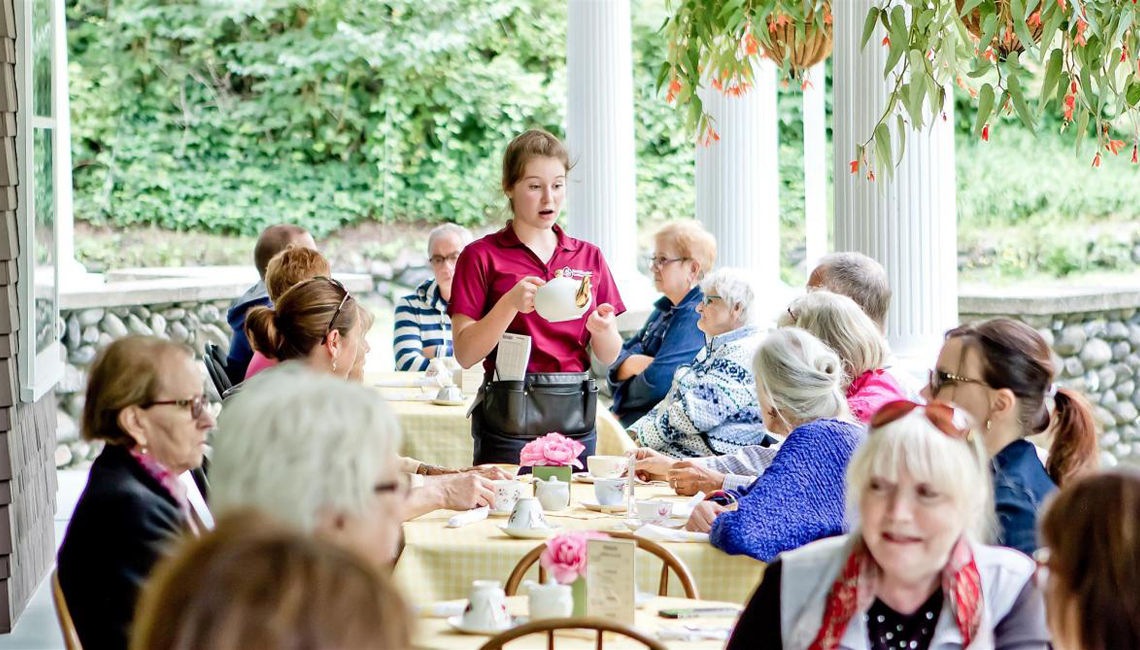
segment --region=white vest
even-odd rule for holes
[[[850,534],[821,540],[782,555],[782,566],[780,592],[780,619],[784,650],[807,650],[821,628],[826,597],[849,556],[852,539]],[[993,628],[1007,615],[1036,568],[1030,558],[1012,549],[976,544],[970,544],[980,574],[983,605],[978,635],[969,646],[969,650],[994,649]],[[963,640],[951,612],[949,599],[945,599],[929,650],[961,650]],[[868,648],[870,643],[863,612],[858,612],[850,621],[838,647],[844,650],[862,650]]]

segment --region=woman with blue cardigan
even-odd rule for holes
[[[815,337],[800,328],[783,328],[772,332],[758,349],[753,362],[757,394],[766,428],[773,433],[787,436],[768,469],[747,487],[728,493],[728,500],[737,502],[735,511],[712,501],[704,501],[694,511],[686,528],[710,533],[711,544],[730,554],[745,554],[768,563],[781,552],[797,548],[818,539],[840,534],[846,531],[844,479],[846,468],[863,435],[863,427],[852,421],[844,391],[847,382],[839,356]]]

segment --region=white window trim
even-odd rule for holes
[[[61,205],[58,199],[62,182],[71,183],[69,168],[64,175],[60,164],[64,159],[59,152],[68,150],[69,143],[62,143],[58,137],[58,124],[69,119],[66,100],[67,87],[66,78],[59,75],[60,48],[65,47],[62,0],[52,1],[52,118],[35,117],[32,105],[33,76],[29,63],[33,60],[31,37],[32,31],[31,0],[14,0],[17,29],[15,73],[17,88],[17,159],[18,179],[16,216],[19,233],[19,253],[18,258],[19,350],[18,354],[20,397],[24,402],[35,402],[55,387],[64,374],[63,348],[57,328],[55,341],[44,350],[36,352],[35,268],[33,231],[35,223],[34,193],[29,190],[34,177],[32,127],[50,128],[52,132],[53,161],[53,199],[56,209],[53,221],[55,240],[53,283],[55,320],[58,324],[59,310],[59,249],[58,224],[61,218]]]

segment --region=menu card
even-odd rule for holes
[[[587,541],[587,558],[586,569],[587,601],[586,614],[590,617],[598,617],[633,626],[634,622],[635,606],[635,560],[636,540],[616,539],[592,539]]]
[[[531,336],[509,333],[504,333],[497,347],[496,356],[496,369],[497,379],[503,381],[520,381],[524,380],[531,350]]]

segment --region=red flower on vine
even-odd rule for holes
[[[1122,149],[1125,143],[1123,141],[1119,140],[1110,139],[1106,145],[1106,149],[1110,151],[1115,155],[1119,155],[1120,150]]]
[[[1030,27],[1040,27],[1042,23],[1040,11],[1035,11],[1027,20],[1027,25]]]
[[[675,99],[678,93],[681,89],[681,85],[679,81],[675,78],[673,78],[669,86],[668,91],[666,98],[667,103],[672,103]]]
[[[850,173],[854,174],[859,171],[860,162],[856,159],[849,162],[850,168]]]
[[[1097,152],[1094,158],[1092,165],[1093,168],[1099,168],[1101,161],[1101,153]]]
[[[1061,11],[1065,11],[1066,9],[1066,0],[1057,0],[1057,3],[1061,10]]]
[[[984,142],[989,140],[989,131],[990,127],[988,123],[983,126],[981,138]]]
[[[882,45],[888,47],[892,44],[891,43],[889,36],[885,36],[882,41]]]
[[[718,90],[723,92],[723,84],[719,78],[714,78],[711,83],[714,88]]]
[[[745,49],[748,56],[754,56],[759,50],[759,45],[758,41],[753,34],[749,33],[745,39]]]
[[[1131,161],[1134,164],[1140,163],[1140,157],[1137,155],[1140,154],[1140,145],[1134,145]]]
[[[1087,45],[1087,42],[1084,36],[1084,34],[1089,24],[1083,19],[1078,19],[1076,27],[1076,35],[1074,38],[1074,43],[1083,46]]]
[[[1071,122],[1073,118],[1073,114],[1075,109],[1075,103],[1076,97],[1072,93],[1065,96],[1064,104],[1065,103],[1064,116],[1065,122]]]

